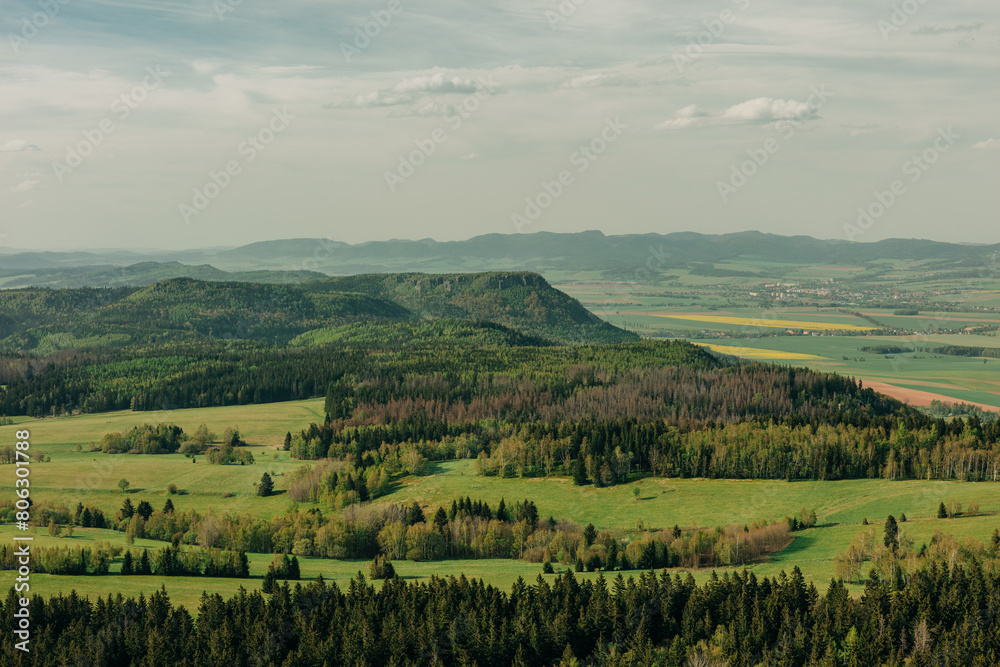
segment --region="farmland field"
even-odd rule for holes
[[[567,275],[557,287],[575,296],[602,318],[647,337],[682,339],[705,345],[719,353],[759,361],[798,365],[857,377],[904,401],[923,406],[932,400],[977,404],[987,410],[1000,410],[1000,362],[997,358],[967,357],[940,354],[932,351],[943,346],[1000,348],[1000,277],[939,279],[919,263],[885,259],[872,263],[889,272],[872,274],[867,266],[806,266],[742,260],[715,265],[718,276],[697,275],[686,269],[670,269],[670,275],[642,281],[610,281],[593,274]],[[901,348],[892,354],[880,353],[879,346]]]

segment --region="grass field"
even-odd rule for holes
[[[947,482],[862,480],[821,482],[752,481],[645,478],[612,488],[577,487],[565,478],[487,478],[475,476],[474,461],[462,460],[429,464],[424,475],[405,478],[383,502],[409,503],[416,500],[430,512],[462,496],[486,500],[494,508],[502,496],[509,502],[526,498],[535,501],[542,516],[567,519],[634,536],[637,531],[739,524],[796,514],[803,508],[816,510],[820,526],[797,534],[793,544],[769,562],[752,566],[759,575],[774,575],[797,564],[808,577],[823,585],[833,574],[832,556],[847,547],[867,517],[875,531],[888,514],[906,514],[911,520],[904,528],[919,546],[939,530],[985,540],[1000,521],[992,514],[1000,510],[1000,484]],[[165,485],[174,482],[188,493],[171,497],[177,508],[221,512],[236,511],[268,516],[288,510],[290,503],[282,494],[263,499],[253,495],[253,485],[264,471],[275,472],[278,491],[284,488],[282,475],[303,464],[276,449],[285,432],[298,430],[319,417],[320,400],[277,404],[152,413],[119,413],[19,421],[18,427],[30,429],[33,450],[49,454],[52,462],[31,464],[33,498],[74,505],[79,499],[113,513],[124,501],[116,482],[123,477],[132,482],[132,503],[147,500],[159,508],[166,498]],[[77,442],[87,447],[107,432],[149,422],[179,423],[188,431],[205,422],[217,432],[237,423],[246,436],[258,462],[251,466],[213,466],[177,455],[154,456],[116,455],[76,451]],[[174,599],[194,609],[203,590],[228,595],[241,586],[258,589],[271,555],[251,555],[253,580],[191,578],[34,576],[34,590],[45,594],[76,589],[87,595],[148,593],[164,585]],[[531,581],[541,572],[538,565],[508,560],[419,563],[400,561],[396,565],[401,576],[414,579],[465,573],[506,589],[519,576]],[[303,577],[310,578],[322,573],[325,579],[343,583],[367,566],[364,562],[302,559]],[[79,528],[71,538],[50,538],[44,530],[37,530],[37,544],[80,544],[124,540],[124,534]],[[966,504],[975,499],[986,516],[941,521],[933,518],[939,503],[953,499]],[[13,495],[13,466],[0,467],[0,495]],[[0,427],[0,442],[11,442],[15,426]],[[1,572],[0,588],[14,580],[12,572]],[[8,540],[14,528],[1,526],[0,539]],[[163,543],[137,541],[138,547],[161,548]],[[632,488],[639,487],[639,500],[633,498]]]
[[[32,463],[32,484],[36,499],[43,499],[73,507],[80,501],[111,513],[122,505],[122,497],[116,487],[120,479],[128,480],[133,497],[149,498],[157,508],[164,503],[168,483],[175,483],[185,494],[171,497],[178,510],[213,508],[218,513],[251,511],[259,516],[269,516],[285,511],[289,501],[283,496],[285,475],[303,464],[279,449],[286,432],[300,430],[313,421],[322,421],[322,399],[272,404],[139,413],[121,412],[37,420],[20,420],[13,426],[0,427],[0,443],[11,443],[15,429],[30,428],[32,454],[42,453],[52,458],[48,463]],[[114,455],[88,451],[92,443],[99,443],[104,433],[125,430],[146,423],[175,423],[191,434],[203,423],[220,436],[227,427],[238,426],[256,460],[253,466],[215,466],[199,457],[197,463],[181,454],[150,456],[124,454]],[[254,486],[265,471],[274,478],[277,494],[267,498],[256,497]],[[0,479],[0,489],[12,488],[12,479]]]
[[[861,266],[796,263],[793,257],[783,264],[743,258],[714,264],[716,275],[703,275],[684,267],[665,267],[659,275],[627,274],[617,281],[595,272],[558,275],[555,284],[609,322],[648,337],[680,338],[718,347],[718,351],[750,359],[802,365],[904,388],[895,394],[905,398],[907,388],[936,394],[945,402],[971,402],[1000,408],[999,360],[935,355],[925,350],[942,344],[1000,348],[996,328],[1000,323],[1000,275],[982,270],[972,275],[941,273],[932,261],[878,259]],[[888,356],[859,351],[861,346],[896,345],[914,351]],[[804,330],[825,335],[799,336],[783,335],[782,329]],[[890,331],[894,335],[872,335],[872,327]],[[829,335],[838,331],[852,335]]]

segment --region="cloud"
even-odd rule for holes
[[[976,31],[983,27],[983,22],[975,22],[977,23],[965,24],[943,25],[930,25],[919,28],[913,32],[914,35],[927,36],[931,36],[959,32],[971,32]]]
[[[370,93],[357,95],[341,103],[328,105],[324,108],[350,107],[357,108],[383,107],[410,104],[427,96],[436,95],[466,95],[473,94],[487,86],[471,78],[447,77],[442,71],[431,75],[406,78],[389,88],[380,89]]]
[[[31,144],[22,140],[11,140],[0,145],[0,153],[9,152],[39,151],[40,149],[37,145]]]
[[[618,86],[630,85],[632,82],[629,78],[619,73],[596,73],[572,77],[560,84],[560,88],[568,88],[573,89]]]
[[[676,111],[673,118],[663,122],[654,126],[654,129],[659,130],[684,129],[704,124],[708,120],[709,114],[703,111],[695,104],[691,104]]]
[[[814,117],[818,109],[806,102],[760,97],[731,107],[721,114],[723,118],[740,122],[766,122],[796,119],[801,120]]]
[[[25,192],[36,188],[41,182],[37,180],[26,180],[11,188],[11,192]]]
[[[971,148],[978,149],[1000,149],[1000,140],[994,138],[990,138],[990,139],[976,143]]]
[[[811,103],[765,97],[759,97],[730,107],[715,116],[702,110],[694,104],[685,107],[675,112],[674,117],[654,126],[658,130],[669,130],[684,129],[706,125],[745,124],[765,123],[789,120],[805,121],[815,118],[819,109]]]

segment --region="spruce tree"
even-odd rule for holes
[[[269,474],[264,472],[257,487],[257,495],[263,497],[269,497],[273,492],[273,483]]]
[[[502,497],[497,508],[496,516],[496,520],[505,522],[509,521],[509,516],[506,507],[505,502]]]
[[[434,520],[434,524],[438,531],[443,534],[448,522],[447,514],[443,507],[439,507],[435,515]]]
[[[122,519],[129,519],[135,514],[135,509],[129,497],[127,497],[123,503],[120,511]]]
[[[889,515],[886,521],[884,529],[884,546],[895,552],[898,545],[898,525],[894,516]]]

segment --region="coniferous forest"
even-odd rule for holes
[[[476,581],[452,577],[416,584],[389,578],[379,589],[369,584],[362,573],[344,590],[324,582],[277,585],[271,595],[242,590],[230,599],[205,595],[196,613],[172,605],[165,592],[134,600],[113,596],[88,601],[74,594],[30,601],[30,611],[35,623],[34,652],[20,656],[10,641],[3,644],[3,665],[50,665],[58,664],[179,666],[284,665],[319,667],[334,665],[473,665],[502,667],[548,664],[566,667],[583,664],[633,666],[731,665],[735,666],[944,665],[992,666],[1000,660],[1000,639],[995,618],[1000,579],[974,563],[967,567],[932,566],[903,583],[872,578],[856,599],[836,580],[823,590],[805,582],[797,568],[788,576],[760,580],[748,573],[715,577],[699,587],[691,577],[652,572],[579,582],[570,571],[552,581],[518,582],[507,592]],[[11,592],[0,610],[7,635],[18,603]]]

